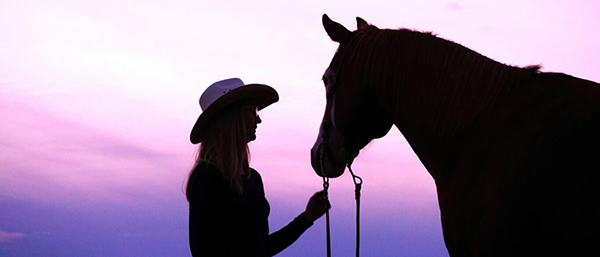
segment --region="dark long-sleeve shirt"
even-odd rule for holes
[[[296,241],[305,230],[312,225],[302,213],[290,223],[280,230],[269,235],[268,219],[270,208],[268,201],[265,197],[262,180],[258,172],[252,168],[250,178],[242,178],[243,191],[241,195],[231,190],[219,171],[215,166],[202,162],[195,169],[190,177],[188,191],[188,198],[190,205],[189,225],[190,247],[193,256],[251,256],[262,257],[275,255]]]

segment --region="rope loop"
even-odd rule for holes
[[[356,211],[356,257],[359,257],[360,239],[360,204],[361,190],[363,181],[361,177],[355,175],[351,168],[351,164],[348,164],[348,168],[353,178],[353,181],[355,185],[355,189]]]
[[[352,170],[350,165],[348,165],[348,168],[352,176],[354,184],[355,184],[355,199],[357,200],[361,199],[360,198],[361,193],[360,193],[362,186],[363,181],[361,177],[354,174],[354,173]]]

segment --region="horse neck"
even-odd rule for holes
[[[379,98],[382,106],[389,111],[394,123],[401,131],[415,152],[429,171],[434,177],[444,169],[449,162],[454,162],[461,143],[458,137],[476,118],[492,108],[496,102],[505,97],[519,85],[524,73],[524,69],[503,65],[457,44],[436,37],[432,35],[407,30],[393,31],[382,30],[378,40],[374,40],[373,50],[368,61],[365,76],[372,81],[368,84]]]

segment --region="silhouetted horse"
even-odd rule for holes
[[[323,77],[327,93],[327,103],[318,138],[311,152],[313,169],[321,176],[338,177],[371,139],[383,137],[393,124],[400,130],[436,183],[445,242],[449,253],[454,256],[536,256],[559,255],[568,256],[597,251],[600,239],[598,187],[600,174],[600,84],[559,73],[541,73],[538,66],[521,68],[504,65],[457,44],[432,35],[404,29],[396,30],[379,29],[358,18],[358,29],[352,32],[323,15],[323,24],[329,36],[340,45]]]

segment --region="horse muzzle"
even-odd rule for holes
[[[335,158],[328,148],[323,144],[315,144],[311,150],[311,164],[314,170],[319,176],[323,177],[334,178],[338,177],[342,175],[345,169],[346,163],[347,163],[346,158]]]

